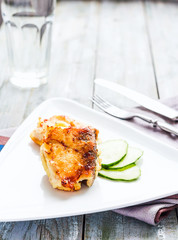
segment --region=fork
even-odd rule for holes
[[[124,120],[128,120],[136,118],[138,118],[150,124],[154,127],[156,128],[160,128],[160,129],[175,135],[178,136],[178,129],[175,128],[171,126],[171,125],[164,122],[158,121],[146,116],[139,113],[132,112],[121,109],[111,104],[107,101],[105,100],[101,97],[97,95],[95,95],[91,100],[94,104],[106,113],[114,117]]]

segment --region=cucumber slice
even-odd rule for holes
[[[122,171],[121,169],[121,171],[117,170],[115,170],[109,169],[111,170],[106,169],[102,169],[98,174],[100,176],[111,180],[120,181],[131,181],[135,180],[139,178],[141,174],[141,170],[140,169],[138,166],[135,165],[132,167]]]
[[[104,142],[100,144],[99,144],[98,148],[100,153],[100,157],[102,160],[102,166],[105,168],[109,168],[109,167],[117,164],[118,163],[126,156],[128,147],[128,143],[126,141],[119,139],[121,140],[111,140]]]
[[[115,165],[110,167],[111,168],[116,170],[116,169],[120,170],[118,169],[134,164],[132,163],[136,163],[137,160],[143,155],[143,151],[137,148],[133,147],[130,147],[129,145],[128,149],[127,154],[119,163]]]

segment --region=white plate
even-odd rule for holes
[[[83,106],[70,100],[62,99],[51,99],[41,104],[23,123],[14,134],[4,148],[0,156],[0,221],[15,221],[30,220],[59,217],[69,216],[102,211],[124,207],[145,202],[174,194],[178,192],[178,176],[177,172],[178,166],[178,151],[165,145],[150,137],[128,126],[126,122],[116,119]],[[56,114],[59,115],[67,115],[79,120],[90,124],[99,129],[101,140],[120,138],[127,140],[130,145],[139,147],[144,150],[143,160],[141,165],[142,175],[138,181],[132,182],[116,182],[98,177],[91,188],[83,186],[81,190],[76,192],[65,192],[58,190],[52,188],[44,171],[41,162],[39,152],[39,147],[31,141],[29,134],[36,126],[39,117],[46,118]]]

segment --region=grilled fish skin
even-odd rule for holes
[[[49,178],[50,183],[52,184],[53,188],[57,188],[62,190],[69,191],[79,190],[81,187],[81,182],[84,181],[90,187],[93,183],[101,167],[101,162],[98,155],[97,144],[98,135],[99,131],[96,129],[74,120],[68,117],[64,116],[53,116],[52,118],[43,120],[39,119],[38,127],[30,135],[33,141],[40,145],[40,153],[43,166]]]

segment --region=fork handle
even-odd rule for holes
[[[153,127],[157,127],[161,129],[162,130],[175,135],[178,136],[178,129],[177,129],[169,124],[167,124],[167,123],[155,120],[152,119],[146,116],[139,114],[136,116],[134,116],[141,119],[151,124],[152,124]]]
[[[133,117],[139,118],[151,124],[153,124],[153,127],[155,125],[155,121],[151,118],[141,114],[137,114]]]

